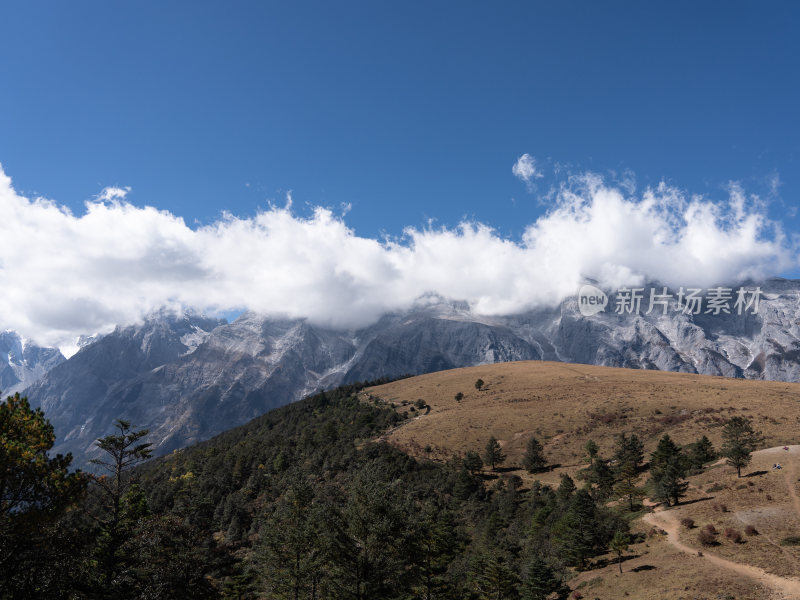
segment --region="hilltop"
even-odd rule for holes
[[[363,392],[414,417],[383,437],[389,443],[417,457],[442,460],[462,455],[468,450],[481,450],[490,436],[496,436],[508,457],[507,465],[519,465],[528,439],[532,435],[545,445],[545,452],[552,462],[570,468],[582,467],[583,445],[592,438],[607,455],[615,437],[620,431],[634,432],[645,441],[645,450],[650,451],[665,432],[680,444],[690,443],[705,433],[717,447],[721,440],[721,425],[735,414],[752,417],[756,425],[764,430],[765,443],[769,446],[800,444],[800,384],[736,379],[712,376],[538,361],[519,361],[444,371],[401,380],[368,389]],[[431,408],[419,411],[412,405],[420,398]],[[478,379],[485,381],[481,391],[474,387]],[[456,402],[455,397],[460,391],[464,398]]]

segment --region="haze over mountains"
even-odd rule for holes
[[[760,284],[764,293],[757,314],[695,315],[682,313],[672,305],[666,314],[617,315],[612,308],[588,318],[579,314],[576,297],[568,298],[557,306],[513,316],[485,318],[474,315],[466,304],[435,297],[424,298],[410,311],[385,315],[376,323],[360,330],[340,331],[323,328],[302,319],[274,319],[247,312],[231,323],[190,313],[180,316],[160,312],[140,325],[123,327],[89,344],[65,362],[50,351],[29,349],[30,365],[20,383],[41,377],[24,391],[35,406],[41,406],[57,430],[56,452],[72,451],[79,464],[89,458],[95,439],[109,432],[113,418],[124,418],[151,430],[158,453],[164,453],[211,436],[320,389],[328,389],[345,382],[423,373],[487,363],[521,360],[545,360],[787,381],[800,381],[800,330],[799,326],[800,282],[777,279]]]

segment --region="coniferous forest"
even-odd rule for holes
[[[19,397],[6,399],[0,410],[2,499],[0,561],[0,598],[208,598],[347,599],[536,599],[568,597],[567,569],[582,567],[627,535],[626,508],[606,508],[614,483],[607,462],[594,456],[583,483],[564,476],[556,489],[536,483],[525,489],[517,476],[483,470],[477,452],[443,463],[417,460],[375,438],[405,418],[392,408],[359,400],[356,393],[368,384],[354,384],[318,394],[276,410],[210,440],[163,457],[148,460],[151,449],[146,435],[124,420],[109,426],[111,433],[97,442],[102,451],[92,475],[71,471],[69,457],[47,455],[55,436],[44,414]],[[626,438],[627,448],[642,458],[635,439]]]

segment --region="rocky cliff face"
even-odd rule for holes
[[[589,318],[580,314],[576,298],[568,298],[558,306],[509,317],[483,318],[471,314],[463,304],[433,299],[405,313],[388,315],[370,327],[354,331],[332,331],[301,320],[278,320],[247,313],[230,324],[202,318],[157,316],[141,326],[122,328],[87,346],[26,390],[34,405],[42,405],[60,437],[56,451],[72,451],[80,464],[92,453],[93,440],[109,432],[114,418],[124,418],[149,429],[159,453],[199,441],[314,391],[350,381],[425,372],[502,361],[543,359],[610,366],[677,371],[800,382],[800,281],[774,280],[760,286],[764,292],[757,314],[685,314],[672,302],[666,315],[660,312],[618,315],[612,306]]]
[[[58,349],[41,347],[28,342],[12,331],[0,332],[0,391],[4,397],[21,391],[40,379],[51,369],[66,360]]]

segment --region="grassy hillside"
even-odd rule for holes
[[[430,374],[363,390],[362,399],[409,413],[409,418],[380,438],[414,456],[444,462],[472,450],[481,452],[490,436],[497,437],[507,457],[499,477],[520,476],[528,487],[536,479],[556,486],[563,472],[575,476],[586,464],[584,446],[590,438],[598,444],[602,456],[610,457],[617,436],[622,432],[635,433],[643,440],[647,457],[665,433],[683,446],[705,435],[720,449],[724,422],[734,416],[749,417],[765,439],[741,479],[722,459],[689,479],[688,494],[678,506],[634,513],[631,528],[643,536],[625,555],[624,573],[599,558],[595,568],[579,573],[568,583],[586,598],[737,598],[800,598],[800,548],[792,539],[800,534],[800,384],[738,380],[705,376],[531,361],[490,365]],[[520,468],[526,443],[532,435],[542,443],[552,471],[533,475]],[[712,524],[717,532],[711,546],[699,542],[700,530]],[[692,528],[680,524],[688,518],[695,522]],[[479,391],[474,384],[479,378],[485,383]],[[413,406],[421,398],[427,408]],[[496,477],[486,469],[486,478]]]
[[[382,438],[415,456],[443,460],[462,455],[468,450],[481,450],[491,434],[497,438],[508,456],[507,466],[520,465],[527,439],[532,435],[541,441],[551,462],[574,468],[582,466],[583,446],[590,437],[598,444],[602,453],[609,453],[616,435],[622,431],[635,433],[645,441],[645,450],[650,451],[665,432],[679,444],[690,443],[705,433],[717,447],[721,440],[721,425],[734,415],[750,416],[765,435],[765,446],[800,444],[800,384],[748,380],[675,373],[536,361],[523,361],[445,371],[397,381],[365,390],[364,394],[373,396],[414,418]],[[424,400],[431,410],[410,410],[418,399]],[[480,392],[474,385],[479,378],[485,382]],[[458,391],[465,395],[459,403],[454,399]]]

